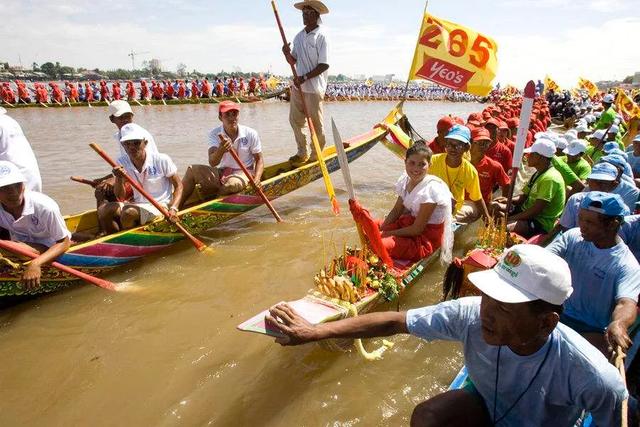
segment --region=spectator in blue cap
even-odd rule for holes
[[[462,156],[470,149],[471,131],[464,125],[453,125],[445,137],[445,149],[446,153],[434,155],[431,160],[430,173],[442,179],[448,186],[455,202],[455,221],[459,223],[471,223],[483,215],[485,219],[489,217],[485,203],[481,193],[478,173],[474,166]],[[466,193],[468,200],[464,200]]]
[[[605,162],[610,164],[617,168],[619,172],[618,177],[618,184],[612,193],[620,195],[631,212],[635,210],[635,206],[640,196],[640,190],[636,185],[633,177],[629,175],[630,171],[630,167],[626,161],[622,157],[615,154],[611,154],[605,156],[600,159],[600,162]]]
[[[640,187],[640,134],[633,139],[632,144],[627,151],[628,159],[630,165],[633,173],[636,186]]]
[[[625,175],[631,183],[633,179],[633,173],[631,168],[627,161],[627,154],[618,149],[611,150],[607,155],[600,158],[599,162],[606,162],[611,163],[618,167],[622,169],[624,177]]]
[[[625,216],[629,214],[629,210],[619,195],[596,191],[586,193],[581,202],[578,222],[580,227],[569,230],[546,248],[566,260],[570,268],[574,292],[565,303],[561,321],[583,335],[589,341],[607,355],[619,345],[625,351],[631,343],[627,330],[636,320],[636,306],[640,289],[640,265],[627,246],[618,235]]]
[[[627,245],[634,255],[636,259],[640,262],[640,214],[636,214],[625,217],[625,221],[621,228],[619,234],[623,240]]]

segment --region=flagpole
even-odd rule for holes
[[[416,42],[416,46],[414,51],[414,55],[410,69],[401,101],[402,102],[406,101],[406,96],[408,89],[409,84],[411,80],[411,71],[413,68],[413,64],[415,61],[421,34],[422,27],[424,22],[424,18],[427,10],[429,0],[426,0],[422,16],[422,19],[420,24],[418,37]]]

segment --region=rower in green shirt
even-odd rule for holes
[[[585,154],[592,165],[598,162],[600,158],[604,156],[605,154],[603,149],[605,133],[606,131],[603,129],[599,129],[592,134],[588,136],[588,140],[590,144],[585,150]]]
[[[562,152],[567,155],[560,157],[578,177],[581,180],[585,180],[591,172],[591,167],[587,161],[582,157],[586,150],[587,146],[587,142],[583,140],[578,139],[571,142]]]
[[[596,122],[594,126],[595,129],[607,129],[614,123],[616,116],[616,111],[613,106],[616,97],[612,94],[606,94],[603,99],[602,102],[604,109],[600,117]]]

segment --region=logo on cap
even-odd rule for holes
[[[518,267],[521,263],[521,259],[519,255],[514,251],[510,251],[505,255],[504,259],[504,263],[508,266],[514,268]]]
[[[10,174],[11,171],[9,167],[5,166],[1,166],[3,167],[0,167],[0,176],[6,176],[6,175]]]

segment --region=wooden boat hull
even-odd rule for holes
[[[175,105],[198,104],[216,104],[226,100],[242,103],[253,103],[277,97],[283,95],[288,89],[283,89],[278,91],[254,96],[231,96],[203,98],[189,98],[177,99],[179,98],[170,99],[160,100],[151,99],[147,100],[137,100],[141,105]],[[88,107],[89,103],[85,102],[57,103],[52,102],[43,104],[47,107],[57,108],[80,107]],[[28,104],[22,103],[15,103],[12,108],[27,108],[32,107],[45,108],[39,103],[33,102]],[[103,101],[90,102],[91,106],[107,106],[107,102]],[[133,105],[137,105],[137,102],[132,100],[128,102]]]
[[[57,261],[92,275],[101,275],[116,268],[160,251],[184,239],[183,235],[171,224],[163,219],[159,219],[149,224],[86,242],[72,245]],[[191,233],[196,234],[206,231],[239,215],[261,206],[263,202],[250,186],[240,193],[226,196],[201,203],[179,212],[182,223]],[[272,200],[287,194],[321,178],[322,174],[318,162],[312,162],[296,168],[287,161],[267,167],[263,175],[262,188],[267,197]],[[11,268],[8,263],[0,264],[0,296],[34,294],[54,291],[78,281],[76,278],[49,266],[43,267],[41,284],[39,288],[29,293],[20,286],[19,281],[22,274],[22,268]],[[366,133],[344,142],[350,146],[346,150],[349,162],[356,160],[372,148],[387,133],[384,129],[377,127]],[[95,209],[64,218],[68,227],[71,232],[95,232],[97,228],[97,217]],[[329,173],[340,169],[334,146],[330,146],[323,151]],[[395,123],[403,116],[401,103],[384,118],[383,123]]]

